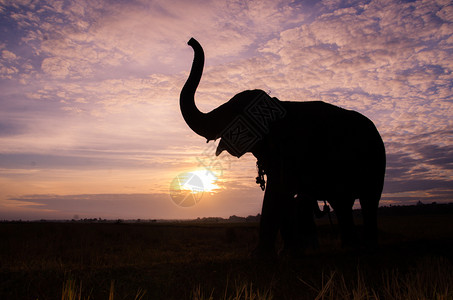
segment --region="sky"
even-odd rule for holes
[[[0,0],[0,220],[69,219],[76,218],[139,219],[180,219],[255,215],[260,212],[263,194],[256,182],[256,159],[249,153],[238,159],[224,153],[216,160],[214,154],[216,145],[193,133],[183,120],[179,107],[179,94],[190,69],[194,53],[186,42],[194,36],[204,48],[206,57],[205,69],[196,97],[198,107],[205,113],[227,101],[238,92],[248,89],[262,89],[281,100],[300,101],[320,100],[362,113],[373,121],[382,135],[387,150],[387,171],[381,205],[408,205],[418,203],[451,202],[453,197],[453,6],[450,0],[410,1],[384,0],[380,1],[194,0],[108,0],[64,1]],[[204,189],[193,200],[195,205],[181,205],[178,197],[186,197],[196,184],[184,181],[181,191],[174,185],[180,178],[201,179]],[[202,173],[211,174],[211,178],[204,178]]]

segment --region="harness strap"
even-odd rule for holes
[[[323,212],[324,211],[326,211],[328,215],[329,221],[331,225],[332,229],[334,229],[334,227],[331,216],[331,212],[330,208],[327,203],[325,199],[324,202]]]

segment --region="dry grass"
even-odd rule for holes
[[[259,261],[250,259],[249,254],[257,242],[257,224],[96,224],[44,223],[0,224],[0,299],[129,299],[453,299],[453,233],[451,215],[439,216],[425,216],[385,217],[381,222],[382,239],[380,251],[373,253],[358,253],[342,250],[337,239],[332,237],[330,225],[320,224],[319,231],[321,248],[300,259],[282,259],[275,261]]]
[[[411,299],[427,300],[432,299],[444,300],[453,299],[453,267],[450,261],[441,257],[428,257],[419,262],[411,271],[402,275],[398,270],[394,269],[382,272],[380,280],[376,282],[372,281],[367,277],[366,272],[357,267],[357,272],[353,278],[347,278],[338,270],[332,271],[327,275],[323,272],[319,283],[310,283],[301,277],[297,277],[313,294],[312,300],[335,300],[339,299],[362,300],[375,300],[384,299],[388,300]],[[231,286],[227,278],[223,294],[214,297],[215,287],[208,291],[204,290],[201,284],[197,284],[192,290],[191,300],[211,300],[215,299],[232,300],[267,300],[274,299],[273,292],[274,286],[272,284],[264,288],[258,288],[252,283],[235,281]],[[81,281],[78,285],[74,279],[68,279],[63,285],[62,300],[73,300],[90,299],[90,293],[83,295]],[[138,289],[134,297],[129,299],[139,300],[145,298],[146,290]],[[108,299],[113,300],[115,292],[113,279],[110,283]]]
[[[271,287],[263,290],[257,288],[253,286],[253,283],[236,283],[233,289],[230,288],[227,280],[225,291],[223,297],[216,299],[231,300],[269,300],[273,299],[273,296]],[[214,288],[208,296],[205,295],[200,285],[199,285],[193,289],[193,293],[192,300],[213,300]]]
[[[82,288],[82,284],[81,280],[78,286],[76,279],[67,279],[63,284],[62,294],[61,299],[64,300],[83,300],[81,299],[87,300],[91,299],[91,292],[87,295],[83,295]],[[114,300],[115,290],[115,285],[114,280],[111,280],[110,287],[108,297],[109,300]],[[135,295],[134,300],[142,300],[146,293],[146,290],[139,288]]]
[[[69,279],[65,282],[64,282],[62,291],[62,295],[61,299],[64,300],[81,300],[82,298],[82,285],[81,281],[79,287],[74,279]],[[87,299],[87,300],[91,297],[88,296],[87,298],[84,297],[83,299]]]
[[[328,300],[341,299],[362,300],[371,299],[375,300],[384,299],[388,300],[411,299],[417,299],[422,300],[427,299],[453,299],[453,270],[451,262],[444,258],[430,258],[423,259],[413,270],[406,274],[402,274],[397,270],[383,271],[381,280],[377,282],[370,282],[365,273],[358,269],[354,280],[347,280],[342,274],[337,271],[333,271],[327,276],[322,275],[320,286],[316,287],[300,278],[298,279],[317,294],[315,300]]]

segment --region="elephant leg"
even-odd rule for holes
[[[377,215],[380,197],[379,195],[366,195],[368,196],[361,197],[360,201],[362,212],[364,227],[364,239],[366,246],[374,248],[378,245],[378,234],[377,219]]]
[[[284,217],[281,218],[280,227],[280,233],[283,240],[284,246],[282,253],[289,253],[296,247],[297,239],[297,233],[298,219],[297,200],[293,198],[294,199],[285,199],[285,201],[288,201],[284,207],[282,213]]]
[[[355,199],[338,199],[340,200],[330,202],[334,210],[337,217],[340,231],[342,247],[357,247],[357,234],[353,219],[352,209]]]
[[[282,198],[284,198],[281,187],[268,178],[268,181],[264,197],[261,215],[259,231],[259,243],[257,248],[252,253],[253,256],[276,256],[275,247],[275,243],[278,232],[281,226],[283,212],[285,204]]]
[[[316,249],[319,247],[316,225],[314,219],[314,204],[317,204],[315,199],[311,197],[298,195],[297,198],[289,197],[285,198],[288,204],[284,206],[285,211],[283,212],[282,225],[280,229],[281,234],[284,243],[284,247],[281,254],[296,257],[302,256],[309,247]]]
[[[298,245],[305,249],[309,247],[316,249],[319,247],[317,232],[317,229],[314,218],[315,208],[318,208],[316,199],[309,196],[302,196],[298,198],[297,208],[297,212],[298,218],[297,222]]]
[[[310,198],[309,205],[311,210],[307,225],[307,228],[309,228],[309,245],[315,249],[319,249],[319,244],[317,228],[315,221],[315,217],[318,212],[320,212],[317,200],[314,198]]]

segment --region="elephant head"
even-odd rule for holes
[[[244,91],[236,95],[227,102],[208,113],[201,112],[195,105],[195,93],[201,78],[203,72],[204,60],[204,52],[200,44],[192,37],[188,43],[194,50],[194,58],[191,70],[188,78],[180,94],[180,108],[184,119],[191,129],[196,133],[206,138],[208,142],[222,137],[216,152],[217,156],[224,150],[235,156],[240,157],[245,153],[251,151],[256,144],[267,134],[273,121],[283,117],[285,113],[277,98],[272,98],[261,90],[250,90]]]

